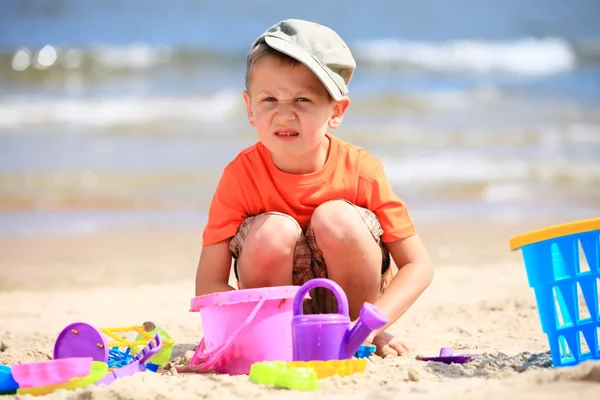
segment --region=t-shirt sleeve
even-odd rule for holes
[[[209,210],[207,224],[204,229],[202,239],[204,245],[210,245],[232,237],[235,235],[241,223],[245,220],[247,213],[245,205],[245,196],[239,181],[233,172],[233,167],[230,165],[224,169],[213,196]]]
[[[359,179],[359,204],[373,212],[377,217],[382,227],[383,231],[381,238],[382,242],[390,242],[403,239],[415,235],[416,231],[405,204],[393,191],[386,177],[382,163],[372,156],[364,157],[361,163],[361,173]]]

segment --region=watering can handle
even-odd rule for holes
[[[294,316],[302,314],[302,304],[307,293],[312,289],[318,287],[323,287],[329,289],[336,297],[338,305],[338,313],[347,316],[349,315],[349,307],[347,298],[341,286],[332,280],[324,278],[316,278],[310,280],[303,284],[294,297],[293,310]]]
[[[205,346],[204,338],[200,341],[190,362],[190,366],[197,366],[202,360],[202,364],[196,369],[196,372],[203,372],[207,371],[220,359],[222,355],[237,337],[252,321],[267,299],[266,296],[261,298],[246,319],[227,339],[220,347],[208,353],[204,354]]]

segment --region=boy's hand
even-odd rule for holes
[[[381,357],[384,358],[388,356],[400,356],[407,355],[410,350],[411,350],[407,343],[403,342],[398,338],[384,331],[377,334],[374,333],[367,338],[366,343],[371,344],[376,346],[376,354]]]

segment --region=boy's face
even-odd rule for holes
[[[252,72],[249,90],[243,93],[250,124],[256,128],[259,139],[272,154],[274,162],[278,164],[277,160],[285,160],[284,164],[295,163],[310,163],[310,159],[320,157],[323,146],[319,146],[322,142],[328,127],[333,128],[338,127],[349,104],[348,97],[338,101],[332,100],[320,80],[303,64],[292,65],[273,56],[265,56],[256,63]]]

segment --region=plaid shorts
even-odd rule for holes
[[[327,270],[323,255],[317,245],[313,230],[309,224],[305,233],[301,233],[295,247],[293,263],[293,274],[292,278],[293,284],[299,286],[314,278],[327,278]],[[388,287],[393,277],[393,273],[390,267],[390,254],[385,244],[381,239],[383,230],[375,214],[369,210],[352,204],[359,212],[365,224],[368,228],[373,238],[381,248],[382,260],[380,294]],[[336,298],[329,290],[322,288],[317,288],[310,291],[311,299],[304,302],[304,313],[308,314],[323,313],[337,313],[338,308]],[[234,267],[235,274],[238,279],[237,266],[237,261],[251,225],[255,220],[266,215],[281,215],[290,218],[297,224],[296,220],[291,216],[277,212],[269,212],[249,217],[239,226],[237,234],[230,241],[229,248],[235,260]]]

